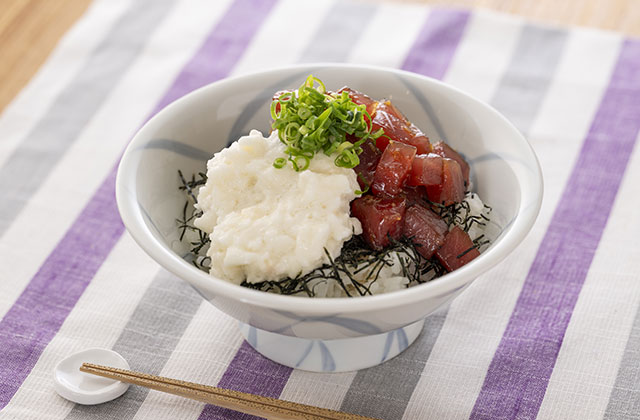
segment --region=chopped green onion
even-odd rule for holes
[[[293,156],[288,159],[292,162],[293,168],[298,172],[306,170],[309,166],[310,162],[310,158],[306,156],[302,155],[296,155],[298,156]],[[302,162],[302,164],[299,163]]]
[[[287,161],[283,158],[276,158],[273,164],[274,167],[278,169],[280,169],[286,166]]]
[[[272,102],[270,111],[273,121],[272,128],[278,131],[280,140],[287,145],[286,153],[289,159],[279,158],[274,162],[274,167],[283,168],[288,160],[296,171],[302,171],[308,168],[312,158],[321,151],[327,155],[337,154],[334,161],[338,167],[353,168],[359,164],[359,155],[362,151],[361,144],[368,138],[375,139],[383,134],[382,129],[372,133],[371,118],[364,105],[355,104],[346,91],[339,93],[328,93],[323,82],[310,74],[296,92],[285,92]],[[347,135],[355,136],[359,140],[353,143],[347,139]]]

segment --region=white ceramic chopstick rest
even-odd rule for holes
[[[64,398],[76,403],[86,405],[94,405],[110,401],[122,395],[128,389],[129,384],[111,379],[105,378],[82,372],[78,369],[84,363],[91,363],[110,366],[122,369],[130,370],[128,363],[122,356],[112,350],[99,348],[92,348],[75,353],[60,361],[54,369],[54,382],[56,392]]]

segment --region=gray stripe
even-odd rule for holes
[[[2,191],[2,205],[0,205],[0,236],[4,233],[70,146],[75,141],[82,130],[108,96],[114,86],[132,64],[163,17],[167,15],[174,3],[172,0],[137,0],[131,2],[131,7],[114,25],[101,43],[95,49],[75,78],[61,92],[43,117],[22,141],[0,170],[0,191]]]
[[[353,46],[362,34],[364,28],[372,19],[376,9],[376,5],[367,3],[356,3],[349,1],[336,1],[326,15],[308,46],[299,59],[300,62],[341,62],[346,60]]]
[[[379,366],[359,371],[356,375],[350,387],[345,396],[341,406],[342,411],[383,419],[400,419],[417,384],[444,322],[448,310],[441,310],[426,318],[424,329],[414,344],[398,356]]]
[[[145,292],[113,348],[128,361],[132,369],[155,375],[159,374],[171,355],[203,300],[191,286],[162,269]],[[132,386],[122,397],[104,404],[93,406],[76,405],[68,415],[66,419],[116,419],[120,420],[133,418],[148,394],[148,389],[142,387]]]
[[[492,104],[514,122],[521,131],[528,132],[547,92],[563,50],[568,34],[564,31],[525,25],[520,35],[515,51],[495,93]],[[447,312],[443,311],[427,318],[422,334],[408,350],[394,359],[379,366],[357,373],[343,401],[341,410],[386,419],[401,418],[413,393],[444,322]]]
[[[513,56],[492,100],[491,104],[502,113],[523,133],[527,133],[532,125],[544,99],[563,51],[567,37],[566,31],[532,26],[525,26],[522,30]]]
[[[640,418],[640,309],[636,314],[617,375],[615,383],[604,415],[604,419],[636,419]]]

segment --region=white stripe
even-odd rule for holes
[[[633,323],[640,298],[640,286],[638,282],[638,256],[640,252],[640,220],[637,209],[640,204],[640,147],[636,143],[610,216],[569,323],[539,414],[538,419],[565,418],[599,419],[603,417]],[[602,33],[582,31],[575,34],[584,41],[585,54],[589,53],[585,48],[599,52],[598,58],[607,61],[614,59],[618,52],[616,45],[620,41],[614,36],[604,37]],[[580,95],[582,86],[587,82],[579,70],[575,69],[574,77],[578,75],[578,86],[574,85],[573,95]],[[576,120],[582,118],[577,111],[570,117]]]
[[[21,419],[42,419],[45,412],[47,419],[64,418],[74,405],[60,397],[54,391],[52,374],[55,365],[69,354],[92,347],[112,348],[136,307],[139,300],[157,273],[158,267],[127,234],[122,237],[83,294],[52,341],[48,344],[29,375],[6,407],[7,412],[18,414]]]
[[[317,406],[330,409],[339,410],[343,400],[357,372],[333,373],[315,373],[298,370],[294,370],[289,379],[281,394],[282,399],[295,402]]]
[[[269,15],[237,64],[234,69],[234,74],[241,74],[254,72],[295,63],[309,45],[323,19],[335,1],[281,0],[276,5],[274,9]]]
[[[91,53],[109,31],[114,23],[126,10],[130,2],[126,0],[111,1],[107,0],[99,0],[91,5],[85,14],[71,28],[61,39],[47,60],[27,84],[5,109],[0,116],[0,132],[2,136],[0,143],[0,166],[9,158],[14,150],[53,104],[61,91],[72,81]]]
[[[484,381],[485,375],[501,339],[527,274],[570,173],[575,159],[597,108],[613,66],[619,45],[619,38],[607,35],[593,39],[578,31],[570,36],[556,73],[529,136],[541,162],[546,182],[543,206],[535,226],[523,243],[504,262],[474,282],[466,292],[452,303],[445,323],[405,414],[405,418],[427,418],[447,415],[453,418],[468,418]],[[473,66],[474,62],[460,59],[455,65]],[[487,97],[492,93],[485,90]],[[457,397],[451,399],[453,392]]]
[[[378,65],[388,67],[401,67],[401,66],[414,42],[408,42],[416,39],[426,20],[429,10],[425,6],[378,3],[376,12],[371,22],[364,29],[348,59],[352,63]]]
[[[11,282],[0,282],[0,316],[4,315],[63,236],[113,167],[128,141],[167,90],[183,66],[193,55],[200,46],[212,25],[226,9],[227,0],[218,2],[198,1],[180,2],[164,22],[160,25],[139,57],[73,144],[0,240],[0,267],[4,270],[11,266]]]
[[[228,316],[215,308],[208,302],[203,302],[163,369],[160,375],[167,377],[215,386],[221,379],[242,343],[243,339],[238,330],[237,323]],[[176,419],[197,419],[205,404],[192,400],[167,394],[150,392],[136,414],[135,419]]]

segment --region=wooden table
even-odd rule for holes
[[[0,112],[30,79],[55,46],[59,39],[72,24],[87,8],[92,0],[66,0],[62,1],[42,0],[3,0],[0,15]],[[482,7],[519,15],[546,22],[587,26],[620,31],[630,35],[640,36],[640,0],[395,0],[386,0],[395,2],[434,4],[467,7]]]

